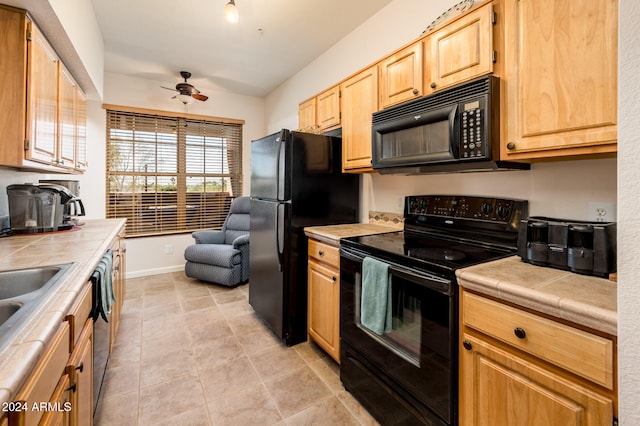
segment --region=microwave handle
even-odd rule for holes
[[[453,158],[459,158],[460,152],[460,145],[458,131],[459,127],[458,122],[459,118],[458,109],[459,108],[458,104],[454,104],[449,113],[448,121],[449,123],[449,140],[450,152]]]

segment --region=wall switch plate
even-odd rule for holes
[[[165,244],[165,248],[164,253],[168,255],[173,254],[173,245],[171,244],[167,244],[166,246]]]
[[[588,202],[587,211],[587,220],[595,222],[616,222],[616,207],[614,203],[594,202]]]

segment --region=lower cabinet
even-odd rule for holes
[[[588,426],[615,424],[616,404],[613,357],[614,353],[613,340],[477,295],[461,290],[461,326],[459,356],[459,413],[460,425],[489,426],[583,425]],[[570,351],[558,350],[565,342],[571,345]]]
[[[9,425],[39,425],[45,413],[56,414],[61,411],[70,410],[70,407],[55,405],[55,399],[65,398],[64,392],[60,388],[61,378],[69,380],[68,375],[64,373],[66,364],[69,357],[69,344],[70,326],[66,321],[61,324],[54,337],[44,352],[31,374],[11,404],[9,415]]]
[[[335,361],[340,362],[339,306],[340,302],[340,263],[339,248],[310,238],[309,242],[308,277],[308,331],[310,338],[326,351]]]
[[[71,413],[70,424],[77,426],[86,426],[92,424],[93,412],[93,385],[92,381],[93,377],[93,322],[92,318],[88,318],[82,331],[74,350],[71,355],[65,371],[72,381],[70,385],[71,397]]]

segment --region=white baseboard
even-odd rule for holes
[[[184,271],[184,265],[176,265],[172,266],[134,271],[127,271],[126,276],[127,279],[137,278],[142,277],[161,274]]]

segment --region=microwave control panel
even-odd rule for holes
[[[488,156],[488,145],[485,118],[485,111],[482,107],[483,102],[477,100],[460,104],[460,122],[461,126],[460,147],[460,159],[473,159],[484,158]]]

